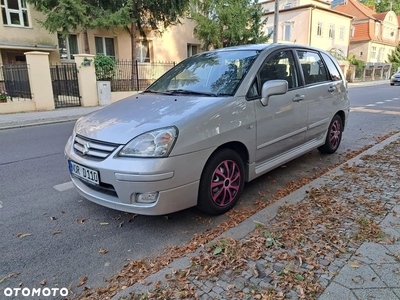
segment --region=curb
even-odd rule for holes
[[[5,123],[5,125],[0,124],[0,130],[13,129],[26,127],[42,125],[67,122],[74,121],[75,121],[83,115],[81,113],[80,115],[64,117],[55,118],[51,119],[42,119],[31,121],[21,122],[17,122]]]
[[[189,254],[170,263],[169,265],[158,272],[149,276],[145,280],[152,283],[150,285],[146,285],[137,283],[116,294],[110,300],[118,300],[122,297],[126,297],[129,299],[131,293],[142,293],[153,290],[153,284],[160,280],[162,285],[166,283],[165,275],[170,274],[175,269],[181,269],[189,267],[191,265],[190,258],[199,254],[201,250],[211,245],[222,238],[226,238],[241,239],[254,230],[255,224],[259,222],[258,220],[265,220],[261,223],[267,222],[275,217],[280,206],[290,204],[295,204],[303,200],[307,192],[311,188],[320,188],[328,182],[332,176],[337,176],[343,174],[341,168],[345,165],[352,165],[360,163],[362,156],[373,154],[382,149],[387,145],[400,138],[400,133],[397,133],[351,159],[343,163],[337,167],[331,170],[285,197],[275,202],[247,219],[235,227],[231,228],[202,247],[197,248],[194,252]]]

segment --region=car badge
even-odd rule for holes
[[[86,142],[88,143],[84,144],[82,151],[82,154],[85,155],[89,152],[90,146],[90,142]]]

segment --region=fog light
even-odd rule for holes
[[[156,201],[158,197],[159,192],[150,192],[152,193],[148,193],[136,194],[136,199],[134,200],[138,203],[152,203]]]

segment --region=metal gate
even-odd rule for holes
[[[5,89],[9,97],[14,98],[32,98],[30,87],[28,71],[28,65],[19,65],[14,64],[10,65],[5,65],[1,66],[3,77]]]
[[[78,79],[77,75],[78,71],[75,63],[69,63],[65,64],[50,65],[50,68],[55,106],[55,108],[81,106],[81,98],[79,90]]]

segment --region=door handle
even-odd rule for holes
[[[337,90],[336,89],[334,86],[330,86],[328,89],[329,92],[333,92]]]
[[[294,98],[292,100],[293,102],[297,102],[301,101],[305,99],[305,95],[302,95],[296,94]]]

